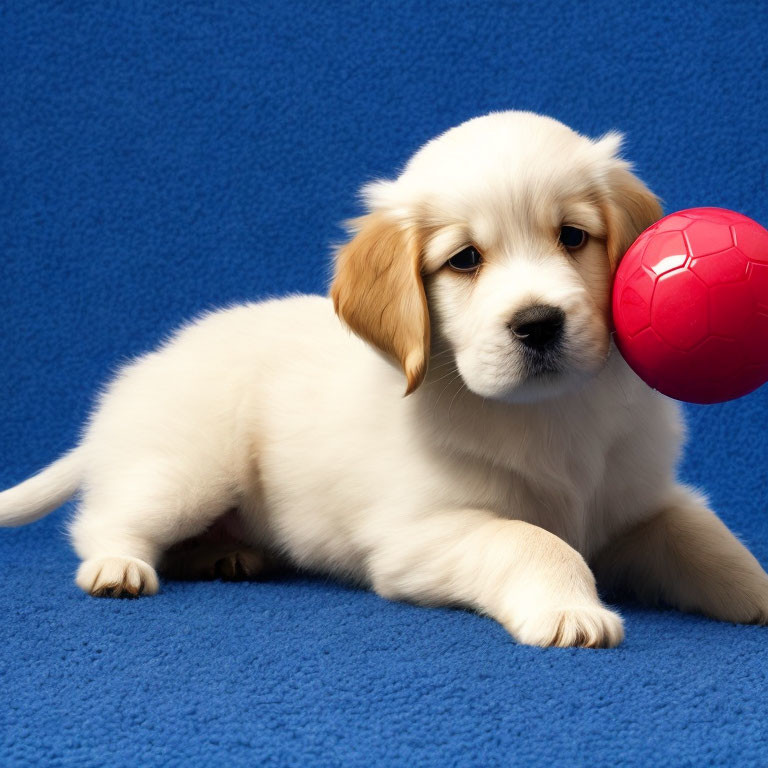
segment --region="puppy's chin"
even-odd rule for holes
[[[563,371],[534,374],[525,378],[511,388],[494,398],[512,404],[518,404],[535,403],[553,399],[580,390],[598,371]]]
[[[607,361],[607,354],[592,358],[589,362],[581,361],[580,365],[564,362],[559,366],[550,370],[527,368],[514,375],[479,376],[470,372],[465,373],[458,367],[465,385],[472,393],[484,398],[512,404],[530,404],[554,399],[580,390],[604,368]]]

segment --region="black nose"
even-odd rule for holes
[[[513,334],[522,344],[531,349],[543,351],[556,345],[562,337],[565,318],[564,312],[557,307],[546,305],[534,305],[518,312],[513,318],[509,326]]]

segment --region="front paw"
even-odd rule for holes
[[[507,628],[517,641],[523,644],[538,646],[605,648],[615,647],[623,640],[624,634],[622,619],[618,614],[599,605],[586,604],[548,609],[533,613],[515,621],[504,622]]]
[[[711,599],[705,603],[704,607],[698,606],[699,610],[706,615],[719,620],[742,624],[768,625],[768,579],[762,579],[759,583],[750,585],[742,585],[738,588],[729,589],[724,595],[718,595],[718,599]]]

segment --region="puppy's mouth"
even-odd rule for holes
[[[590,338],[577,334],[575,339],[571,334],[565,333],[549,344],[534,346],[518,343],[518,362],[521,378],[532,385],[548,385],[567,381],[582,382],[597,374],[604,366],[610,353],[609,337],[606,337],[604,345]]]
[[[532,352],[527,349],[522,356],[522,363],[519,370],[521,375],[512,399],[525,402],[546,399],[581,388],[602,366],[590,365],[578,349],[571,349],[565,341],[546,350]]]
[[[564,357],[563,351],[558,344],[556,347],[542,351],[538,351],[526,350],[523,360],[525,375],[526,380],[546,379],[550,380],[565,372]]]

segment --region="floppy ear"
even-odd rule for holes
[[[356,220],[352,227],[358,231],[354,238],[338,251],[331,294],[336,312],[346,325],[359,336],[399,362],[407,378],[406,396],[421,384],[425,375],[429,353],[430,327],[426,297],[421,274],[421,248],[417,235],[383,214],[373,213]]]
[[[623,161],[619,162],[608,174],[608,195],[604,207],[607,229],[606,245],[611,265],[615,269],[624,254],[634,241],[644,230],[664,215],[658,198],[629,169]]]
[[[602,203],[607,229],[606,244],[611,266],[614,270],[626,251],[644,230],[663,216],[659,198],[650,191],[641,180],[632,173],[632,166],[619,156],[624,136],[617,132],[609,132],[593,144],[594,150],[600,157],[598,163]]]

